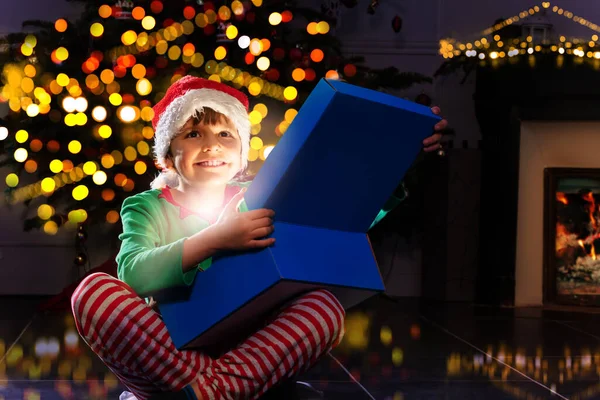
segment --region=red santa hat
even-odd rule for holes
[[[248,115],[249,102],[247,96],[238,90],[225,84],[201,78],[190,76],[185,76],[170,86],[165,95],[153,108],[154,112],[154,117],[152,121],[154,129],[154,155],[160,167],[164,169],[166,165],[166,159],[170,146],[171,141],[187,121],[196,114],[201,113],[204,107],[210,108],[228,117],[236,127],[241,140],[241,160],[242,170],[247,167],[251,127]],[[155,188],[178,185],[176,172],[163,170],[159,176],[153,181],[151,186]]]

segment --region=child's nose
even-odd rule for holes
[[[220,148],[220,144],[218,140],[217,139],[210,136],[203,141],[202,147],[203,151],[211,151]]]

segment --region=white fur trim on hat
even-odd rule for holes
[[[247,167],[251,127],[247,111],[243,104],[233,96],[214,89],[203,88],[190,90],[170,103],[160,117],[154,135],[154,155],[160,167],[166,167],[166,159],[170,146],[171,141],[177,134],[183,125],[192,117],[198,113],[201,113],[204,107],[210,108],[228,117],[236,127],[241,140],[241,160],[242,170]],[[163,188],[168,180],[172,187],[171,177],[161,176],[166,172],[162,172],[152,183],[151,188]]]

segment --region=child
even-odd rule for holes
[[[162,100],[154,106],[155,157],[163,172],[152,182],[152,189],[133,196],[124,201],[121,212],[123,228],[121,249],[117,257],[119,280],[104,274],[92,274],[84,279],[72,296],[72,308],[79,333],[93,350],[139,400],[149,398],[157,393],[169,392],[192,399],[257,398],[277,383],[305,371],[340,342],[344,333],[344,309],[330,291],[318,290],[304,294],[279,311],[276,316],[232,349],[214,358],[201,351],[176,349],[159,314],[138,295],[169,287],[190,285],[198,273],[207,269],[211,263],[211,257],[221,251],[264,248],[274,243],[274,238],[266,238],[273,230],[274,211],[265,209],[237,212],[247,184],[241,183],[247,164],[250,134],[247,96],[224,84],[188,76],[172,85]],[[427,140],[428,150],[434,151],[440,135],[436,134]]]

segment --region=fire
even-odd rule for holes
[[[563,203],[563,204],[567,205],[568,203],[568,201],[565,195],[565,193],[561,192],[557,192],[556,195],[556,200]]]
[[[590,257],[594,260],[596,260],[597,259],[595,251],[595,247],[593,243],[591,245],[591,251],[589,254]],[[579,239],[581,240],[578,240],[578,243],[581,247],[587,253],[583,240]]]
[[[589,207],[589,213],[590,221],[595,231],[597,228],[597,224],[594,215],[596,209],[595,200],[592,193],[590,192],[589,192],[582,196],[582,197],[586,202],[587,200],[590,204],[591,203]]]

